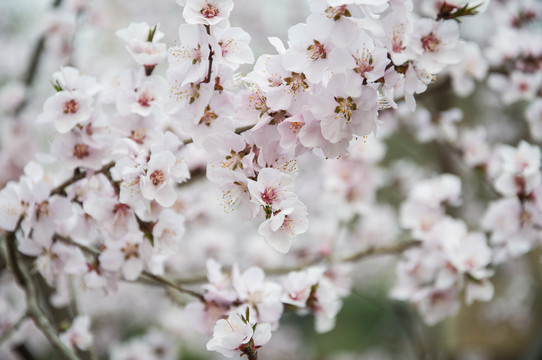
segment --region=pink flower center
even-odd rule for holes
[[[219,14],[219,10],[217,6],[208,4],[199,12],[206,18],[209,19],[211,19],[215,17]]]
[[[427,35],[423,37],[422,37],[421,41],[423,49],[426,51],[433,52],[438,50],[438,47],[441,41],[440,40],[433,32],[432,32]]]
[[[125,204],[121,203],[117,203],[114,207],[113,209],[113,213],[118,214],[116,213],[123,214],[123,215],[127,213],[129,209],[129,206]]]
[[[165,182],[166,178],[165,174],[160,170],[156,170],[150,175],[150,179],[155,186],[159,185]]]
[[[308,47],[307,49],[307,53],[309,57],[313,60],[324,59],[326,59],[327,55],[324,45],[319,42],[320,41],[314,40],[313,39],[313,44]]]
[[[393,28],[392,35],[393,33],[392,40],[392,51],[395,53],[401,53],[405,48],[403,45],[403,38],[406,30],[405,29],[405,24],[403,23],[397,23]]]
[[[263,193],[261,193],[261,198],[264,203],[268,205],[271,205],[275,199],[276,200],[278,197],[278,193],[275,188],[271,187],[266,187]]]
[[[306,297],[306,290],[304,289],[296,292],[292,292],[288,293],[288,295],[292,300],[297,301]]]
[[[155,100],[154,99],[153,97],[149,97],[146,93],[144,93],[139,97],[138,102],[139,104],[144,107],[149,107],[151,102]]]
[[[70,100],[64,103],[64,108],[63,110],[64,114],[75,114],[78,110],[79,106],[77,102],[73,99]]]
[[[362,76],[365,76],[365,73],[368,72],[372,71],[374,69],[372,56],[364,51],[364,55],[359,58],[355,57],[354,58],[356,62],[356,68],[354,68],[354,71]]]
[[[131,257],[139,257],[138,253],[138,249],[139,245],[138,244],[128,243],[123,247],[122,246],[121,250],[125,255],[125,260],[129,259]]]
[[[79,143],[80,144],[76,144],[73,148],[73,156],[79,159],[82,159],[88,156],[89,156],[89,147],[88,145]]]

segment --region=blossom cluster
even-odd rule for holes
[[[0,330],[32,316],[39,329],[68,357],[90,351],[101,341],[95,329],[111,315],[99,300],[103,295],[150,299],[160,305],[152,322],[163,329],[100,350],[114,359],[174,359],[178,350],[172,337],[191,339],[193,328],[203,337],[202,347],[229,357],[242,355],[255,360],[259,350],[271,345],[285,313],[312,314],[317,333],[332,331],[344,297],[349,296],[357,276],[352,263],[372,255],[398,255],[390,298],[411,303],[429,326],[457,313],[463,303],[493,300],[499,269],[537,247],[542,223],[541,150],[534,142],[542,139],[542,41],[532,22],[540,17],[540,7],[506,2],[471,4],[464,1],[310,0],[307,20],[289,28],[286,42],[269,36],[274,53],[255,57],[250,46],[251,35],[230,23],[234,0],[177,0],[179,15],[178,39],[169,47],[159,24],[135,22],[115,32],[133,66],[92,75],[75,66],[63,66],[53,74],[48,95],[35,118],[37,126],[54,131],[47,150],[28,157],[20,172],[0,190],[1,255],[14,275],[0,281]],[[451,86],[458,97],[471,96],[483,78],[503,106],[523,101],[531,141],[508,146],[483,126],[465,127],[470,114],[457,107],[430,106],[431,86]],[[404,133],[418,146],[437,146],[441,159],[459,161],[491,194],[473,218],[460,214],[469,203],[467,175],[451,166],[435,171],[392,156],[399,146],[410,148]],[[59,322],[55,333],[37,304],[35,285],[55,291],[41,306],[72,309],[69,324]],[[483,41],[469,33],[469,17],[508,19]],[[130,287],[140,282],[164,286],[173,305],[155,300],[165,295]],[[21,326],[17,331],[30,339],[33,330]],[[128,309],[110,303],[116,317]],[[3,287],[9,280],[18,282],[20,289]],[[460,39],[460,26],[465,29],[467,42]],[[78,314],[77,295],[84,305]],[[450,82],[436,82],[439,75]]]

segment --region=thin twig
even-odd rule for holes
[[[178,291],[179,292],[187,294],[197,298],[203,302],[203,295],[195,291],[188,289],[182,287],[176,284],[171,280],[161,276],[153,274],[147,271],[143,271],[141,274],[141,278],[151,280],[156,283],[162,284],[167,286]],[[94,258],[98,258],[101,253],[97,250],[81,244],[77,243],[71,239],[56,234],[55,239],[63,242],[80,248],[84,252],[94,257]]]
[[[68,282],[69,289],[70,295],[70,306],[72,313],[73,318],[77,317],[80,313],[79,304],[78,302],[76,290],[73,279],[73,276],[68,276],[67,280]]]
[[[0,346],[10,338],[28,318],[28,315],[26,311],[18,320],[18,321],[13,324],[5,331],[4,331],[0,337]]]
[[[236,128],[234,132],[237,134],[240,134],[245,132],[253,128],[256,125],[249,125],[237,128]],[[183,144],[186,145],[194,142],[192,138],[188,138],[183,141]]]
[[[341,258],[333,259],[333,263],[354,262],[368,257],[375,256],[401,254],[408,249],[413,247],[420,246],[422,242],[413,240],[395,244],[393,245],[377,247],[371,247]],[[278,275],[296,271],[301,271],[312,266],[322,263],[327,258],[316,258],[312,260],[299,265],[287,267],[267,268],[263,268],[264,273],[271,275]],[[185,278],[181,278],[174,280],[176,284],[193,284],[202,283],[207,281],[207,276],[201,274]]]
[[[202,302],[205,300],[203,295],[195,291],[181,287],[173,282],[173,281],[161,276],[155,275],[145,271],[141,275],[145,278],[151,279],[158,283],[165,285],[182,293],[198,298]]]
[[[214,52],[212,49],[211,45],[209,43],[209,54],[208,59],[209,63],[207,75],[204,81],[202,82],[207,83],[209,83],[211,79],[211,75],[213,62],[213,58]],[[205,28],[208,35],[211,36],[210,27],[210,25],[204,25]]]
[[[422,243],[419,241],[412,240],[388,246],[376,247],[370,247],[366,249],[340,259],[339,262],[350,262],[357,261],[366,257],[373,256],[386,255],[401,254],[406,250],[413,247],[418,246]]]
[[[86,177],[87,173],[85,169],[75,171],[73,176],[62,183],[50,191],[50,196],[57,195],[65,195],[65,189],[69,186],[82,179]],[[115,166],[115,162],[111,161],[103,166],[93,174],[100,174],[98,173],[106,174],[111,168]]]

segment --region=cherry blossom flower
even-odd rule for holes
[[[290,28],[288,32],[289,46],[290,46],[282,56],[282,63],[285,69],[298,73],[303,73],[310,82],[315,83],[319,83],[324,79],[326,72],[332,69],[339,72],[343,67],[342,59],[346,58],[346,49],[336,47],[331,40],[319,33],[317,29],[320,27],[319,20],[315,19],[311,22],[306,24],[298,24]]]
[[[534,139],[538,141],[542,140],[542,99],[538,98],[528,105],[525,111],[525,116],[529,126],[529,130],[531,135]]]
[[[183,17],[188,24],[194,24],[215,25],[228,18],[230,13],[235,3],[231,0],[179,0],[177,1],[182,7],[184,4]]]
[[[417,59],[422,67],[430,73],[440,72],[445,65],[458,63],[461,59],[462,55],[462,43],[458,43],[459,29],[457,22],[453,21],[442,21],[438,22],[430,19],[422,19],[417,21],[413,33],[414,38],[411,42],[413,49],[420,55]]]
[[[183,86],[203,80],[207,74],[209,53],[210,53],[209,43],[210,39],[203,28],[197,25],[184,24],[179,27],[179,33],[180,43],[168,49],[168,65],[167,76],[170,82],[179,86]]]
[[[292,177],[284,173],[272,168],[263,168],[258,174],[257,181],[249,180],[248,187],[252,199],[265,208],[269,206],[270,211],[273,209],[279,209],[282,207],[281,203],[288,199],[295,197],[294,181]]]
[[[84,351],[89,349],[92,344],[93,340],[93,336],[90,332],[90,326],[91,320],[88,315],[81,315],[75,318],[70,328],[66,331],[60,334],[60,339],[68,346],[72,348],[76,347],[79,349]]]
[[[124,72],[121,76],[116,102],[117,108],[120,115],[127,115],[134,113],[144,117],[148,116],[154,111],[159,111],[167,96],[167,82],[160,76],[145,76],[143,70],[138,72],[130,71]]]
[[[173,181],[180,182],[186,180],[185,165],[177,160],[175,156],[169,151],[164,151],[152,154],[146,170],[146,175],[140,179],[141,191],[144,198],[150,200],[155,200],[161,205],[165,207],[170,207],[175,202],[177,195],[173,188]]]
[[[238,354],[242,355],[244,346],[251,346],[256,348],[266,344],[270,340],[271,336],[270,325],[265,323],[255,325],[255,329],[253,331],[253,325],[249,323],[247,319],[243,318],[239,313],[231,313],[227,319],[218,320],[214,328],[213,337],[207,344],[207,349],[211,351],[216,351],[227,357],[231,357]]]
[[[286,304],[290,304],[301,308],[305,307],[311,293],[311,288],[320,281],[325,269],[321,267],[312,267],[303,271],[291,272],[284,278],[282,283],[283,289],[282,302]]]
[[[413,29],[413,22],[412,15],[408,12],[405,13],[404,9],[397,10],[391,12],[382,19],[382,25],[386,35],[384,42],[394,64],[400,65],[411,59],[413,56],[412,50],[410,46],[410,39]]]
[[[61,91],[56,93],[45,102],[43,115],[39,120],[43,122],[48,121],[53,121],[56,129],[61,133],[65,133],[71,130],[74,126],[83,124],[91,118],[92,110],[92,98],[87,94],[78,90],[73,91]]]
[[[540,173],[541,159],[540,147],[530,145],[527,141],[522,141],[517,148],[502,144],[498,150],[498,154],[500,159],[500,170],[495,179],[495,188],[501,193],[508,196],[521,195],[528,195],[542,182],[542,178]]]
[[[261,268],[256,267],[252,267],[246,270],[241,273],[235,263],[232,269],[232,284],[240,300],[257,310],[257,315],[258,323],[269,323],[275,330],[278,326],[278,322],[283,312],[283,306],[281,302],[282,289],[279,284],[265,280],[265,274]]]
[[[213,28],[213,35],[221,49],[221,61],[227,66],[234,70],[236,70],[241,64],[252,63],[254,62],[254,56],[249,46],[249,43],[251,39],[250,35],[240,28],[236,27],[225,26],[226,22],[225,22]]]
[[[307,217],[307,213],[306,206],[298,200],[293,199],[284,204],[281,210],[274,213],[259,226],[258,231],[264,238],[268,244],[278,251],[284,253],[288,252],[290,248],[291,242],[295,236],[305,233],[307,231],[309,224]]]
[[[144,66],[147,69],[153,69],[156,65],[161,63],[166,57],[166,47],[165,43],[158,43],[157,41],[163,38],[164,34],[158,30],[158,24],[154,27],[149,26],[146,22],[142,22],[138,23],[131,23],[127,28],[119,30],[115,34],[127,42],[126,48],[137,63]]]
[[[372,132],[376,129],[377,108],[377,93],[373,88],[366,86],[360,89],[362,93],[347,93],[344,88],[345,80],[344,76],[337,75],[330,80],[327,89],[322,89],[322,91],[313,95],[309,101],[311,111],[315,117],[320,120],[322,133],[323,137],[333,143],[337,143],[343,140],[350,140],[353,135],[366,135]]]
[[[141,233],[130,233],[132,234],[127,234],[121,239],[107,242],[105,250],[100,254],[99,259],[100,267],[106,270],[114,272],[121,271],[123,276],[126,280],[132,281],[137,279],[143,270],[144,266],[143,251],[144,244],[147,240],[142,239]]]

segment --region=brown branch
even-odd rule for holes
[[[38,297],[35,285],[32,280],[31,276],[27,270],[24,264],[20,263],[17,258],[15,236],[15,232],[7,232],[6,243],[8,254],[8,261],[17,281],[24,291],[26,295],[27,313],[33,320],[35,324],[41,331],[53,346],[63,354],[68,360],[81,360],[74,351],[63,343],[60,339],[57,331],[38,305]],[[19,228],[22,216],[17,225],[16,230]]]
[[[249,125],[237,128],[236,128],[234,132],[237,134],[240,134],[245,132],[253,128],[256,125]],[[193,143],[193,139],[191,138],[183,140],[183,144],[186,145],[192,143]]]
[[[161,276],[153,274],[147,271],[142,271],[140,278],[145,279],[152,280],[153,282],[165,285],[177,291],[197,298],[202,301],[204,300],[203,295],[195,291],[188,289],[182,287],[174,283],[173,281]],[[78,243],[69,238],[64,237],[57,234],[55,234],[54,239],[64,242],[64,243],[78,247],[84,252],[98,260],[98,258],[101,253],[97,250],[92,248]]]
[[[392,245],[379,247],[370,247],[366,249],[340,259],[339,262],[350,262],[357,261],[363,259],[367,257],[375,256],[388,255],[401,254],[405,251],[413,247],[420,246],[421,242],[414,240],[403,242]]]
[[[87,172],[85,169],[81,170],[78,168],[74,171],[74,175],[50,191],[50,196],[57,195],[66,196],[65,190],[67,187],[86,177],[87,176]],[[115,162],[111,161],[103,166],[93,174],[97,174],[101,173],[107,175],[107,173],[111,168],[115,166]]]
[[[51,190],[50,196],[57,195],[66,196],[65,189],[71,185],[82,179],[83,179],[87,176],[87,172],[85,169],[75,168],[73,176],[63,182],[59,185]],[[118,190],[118,183],[114,182],[110,177],[109,170],[115,166],[115,161],[111,161],[104,165],[93,174],[103,174],[107,176],[112,182],[113,186]],[[235,134],[241,134],[251,129],[256,125],[249,125],[235,129]],[[185,145],[192,143],[194,139],[190,138],[183,141]]]
[[[212,66],[213,62],[213,58],[214,52],[212,49],[211,45],[210,44],[208,45],[209,49],[209,55],[208,59],[209,63],[208,70],[205,80],[202,82],[206,83],[209,83],[211,79]],[[209,36],[211,35],[210,30],[210,25],[204,25],[205,28],[207,33]]]
[[[28,319],[28,314],[26,311],[18,320],[18,321],[13,324],[5,331],[4,331],[0,337],[0,346],[10,338],[19,328],[24,322],[24,321]]]
[[[421,245],[420,241],[411,240],[409,241],[398,243],[393,245],[377,247],[371,247],[347,256],[333,260],[334,263],[354,262],[365,258],[374,256],[393,255],[401,254],[408,249]],[[279,275],[295,271],[301,271],[309,267],[317,265],[325,260],[325,258],[316,258],[303,264],[289,267],[263,268],[264,273],[268,275]],[[206,275],[193,275],[195,276],[184,278],[179,278],[175,280],[175,284],[193,284],[202,283],[207,281]]]
[[[167,286],[177,291],[197,298],[204,303],[205,300],[203,295],[195,291],[181,287],[173,282],[173,281],[161,276],[155,275],[147,271],[142,272],[142,277],[152,280],[156,282]]]

